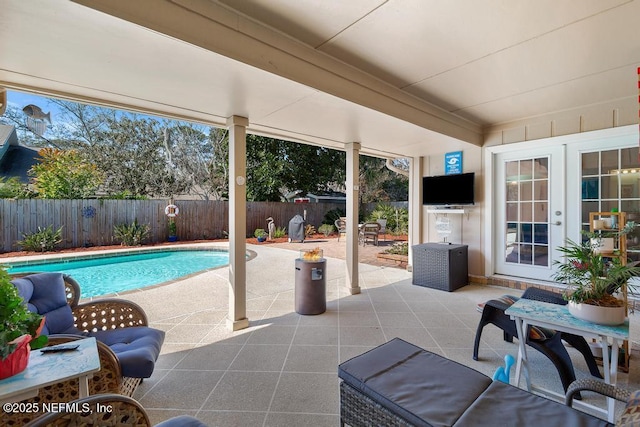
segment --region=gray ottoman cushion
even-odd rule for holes
[[[494,382],[487,376],[475,370],[396,338],[384,344],[341,364],[339,368],[339,376],[346,383],[399,417],[416,426],[453,426],[457,427],[498,426],[539,426],[550,427],[581,426],[610,426],[607,422],[561,404],[498,381]]]
[[[526,391],[504,383],[497,381],[491,384],[487,389],[467,410],[453,426],[458,427],[478,427],[483,426],[492,427],[496,426],[513,427],[532,425],[540,425],[546,427],[555,427],[578,426],[584,427],[597,426],[609,426],[613,425],[600,419],[576,410],[557,402],[530,393]]]
[[[345,362],[339,366],[339,377],[350,385],[413,424],[419,426],[453,425],[464,411],[477,399],[492,382],[489,377],[463,365],[424,350],[401,339],[396,338],[364,354]]]

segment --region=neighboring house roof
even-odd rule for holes
[[[39,161],[38,149],[27,147],[19,145],[17,134],[13,126],[0,125],[0,177],[5,178],[17,177],[23,183],[29,183],[28,170]]]
[[[309,202],[313,203],[328,202],[346,202],[346,194],[341,192],[318,192],[317,194],[307,193],[306,196],[302,196],[301,191],[297,191],[288,193],[285,197],[288,202],[294,202],[296,199],[305,198],[309,199]]]
[[[309,198],[314,202],[318,203],[319,202],[346,202],[346,194],[341,192],[324,192],[316,194],[308,193],[307,196]]]

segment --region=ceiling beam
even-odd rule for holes
[[[136,24],[157,32],[255,67],[340,98],[444,135],[479,146],[483,143],[483,134],[481,126],[419,99],[362,71],[348,65],[221,5],[209,0],[72,0],[75,2]]]

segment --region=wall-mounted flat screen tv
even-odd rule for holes
[[[451,206],[470,205],[475,203],[474,185],[475,173],[469,173],[423,177],[423,205],[447,205]]]

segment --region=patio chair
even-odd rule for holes
[[[131,396],[142,379],[151,376],[164,339],[164,332],[150,327],[143,309],[135,303],[126,300],[111,298],[100,299],[78,305],[80,289],[76,281],[69,276],[58,273],[37,273],[12,278],[12,282],[31,310],[45,316],[45,324],[42,333],[49,336],[49,346],[92,336],[96,338],[101,364],[101,370],[97,372],[89,382],[90,394],[105,393],[118,393]],[[39,395],[31,400],[35,402],[67,402],[77,398],[79,393],[77,380],[73,380],[44,387],[39,391]],[[38,414],[26,413],[4,414],[12,419],[6,425],[21,425]]]
[[[565,395],[565,404],[571,408],[574,399],[577,394],[582,391],[590,391],[619,401],[625,403],[625,408],[617,417],[615,421],[615,426],[632,427],[640,425],[640,390],[631,391],[609,384],[596,380],[585,378],[571,383]]]
[[[379,234],[380,235],[381,235],[383,240],[386,241],[386,231],[387,219],[377,219],[376,222],[380,225]]]
[[[565,393],[571,383],[576,380],[574,368],[570,357],[562,341],[566,342],[578,350],[583,356],[591,374],[596,377],[603,379],[590,348],[584,337],[572,334],[531,326],[527,332],[528,336],[526,344],[541,352],[553,363],[559,374]],[[498,299],[487,301],[482,310],[482,316],[477,328],[473,352],[473,359],[478,361],[478,351],[483,328],[488,324],[492,324],[503,330],[504,341],[513,342],[513,337],[517,337],[515,322],[503,312],[516,301],[517,297],[506,295]],[[559,294],[536,288],[529,288],[523,293],[522,298],[564,305],[567,303]],[[576,398],[581,398],[578,394]]]
[[[340,241],[340,236],[343,235],[347,236],[346,235],[347,230],[346,229],[346,221],[342,219],[336,219],[334,223],[338,231],[338,241]]]
[[[365,223],[360,229],[360,240],[364,246],[369,241],[377,246],[378,244],[378,236],[380,229],[380,225],[376,222],[371,223]]]
[[[98,427],[106,426],[139,427],[152,426],[145,409],[133,398],[116,394],[103,394],[91,396],[73,401],[70,406],[63,406],[57,411],[44,414],[28,423],[26,427],[73,427],[77,426]],[[186,415],[180,415],[159,423],[155,427],[206,427],[206,425],[194,417]]]

